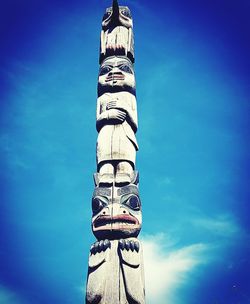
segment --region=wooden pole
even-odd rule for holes
[[[137,113],[136,92],[134,68],[134,46],[133,23],[129,7],[119,6],[118,2],[114,0],[112,7],[107,8],[103,17],[100,46],[98,89],[96,120],[96,127],[98,132],[96,156],[97,160],[97,171],[94,175],[95,187],[92,199],[92,232],[98,240],[90,247],[86,299],[86,303],[117,304],[134,303],[141,304],[145,303],[144,272],[142,247],[138,238],[141,228],[142,220],[141,203],[138,186],[139,182],[139,174],[135,169],[136,155],[138,144],[136,139],[137,123]]]

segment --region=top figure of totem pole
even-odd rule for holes
[[[95,187],[92,199],[92,230],[97,240],[90,248],[86,303],[119,304],[132,303],[145,304],[144,277],[142,247],[137,237],[140,233],[142,221],[141,204],[138,187],[139,179],[138,173],[135,169],[136,155],[138,148],[136,137],[137,125],[137,113],[136,92],[134,68],[134,45],[132,16],[128,7],[118,5],[118,1],[114,0],[112,7],[107,8],[102,21],[99,62],[100,66],[98,80],[98,91],[96,118],[96,126],[98,133],[96,154],[97,166],[97,171],[94,175]]]
[[[133,27],[133,23],[130,11],[128,7],[124,6],[119,6],[117,1],[115,0],[112,7],[106,9],[102,22],[102,26],[100,46],[100,52],[99,63],[102,64],[103,60],[106,58],[114,55],[119,56],[124,56],[130,59],[131,62],[134,63],[134,46]]]

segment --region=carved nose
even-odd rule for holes
[[[103,215],[108,215],[109,216],[110,215],[110,211],[108,207],[104,207],[106,208],[103,208],[100,214]]]
[[[126,209],[122,208],[121,209],[121,213],[124,214],[129,214],[129,213]]]
[[[112,216],[117,216],[125,214],[129,214],[129,212],[125,209],[127,208],[125,208],[118,203],[114,203],[112,206],[113,210],[112,214],[114,215]]]
[[[118,22],[119,18],[119,5],[117,0],[113,0],[112,11],[112,20],[115,25]]]
[[[112,77],[119,76],[123,76],[123,74],[124,73],[120,72],[111,71],[108,75],[108,77],[114,76]]]

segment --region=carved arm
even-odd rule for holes
[[[108,102],[107,107],[109,110],[115,109],[123,111],[126,113],[126,119],[127,121],[130,125],[134,132],[135,134],[137,130],[137,117],[136,102],[133,103],[132,107],[130,106],[132,105],[125,100],[115,100],[113,101]]]
[[[102,127],[106,124],[119,124],[123,123],[126,118],[126,113],[125,111],[121,109],[111,108],[101,112],[101,108],[100,103],[98,100],[97,109],[97,113],[96,118],[97,116],[96,123],[96,128],[98,132],[100,131]]]

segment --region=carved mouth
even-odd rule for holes
[[[106,77],[105,82],[116,81],[120,80],[124,80],[125,78],[125,76],[123,75],[117,75],[113,76],[110,76]]]
[[[137,225],[139,228],[139,223],[137,219],[134,217],[130,215],[126,214],[122,215],[118,215],[113,217],[109,216],[101,216],[96,219],[93,224],[94,231],[95,230],[110,230],[129,229],[133,229],[137,228]]]

